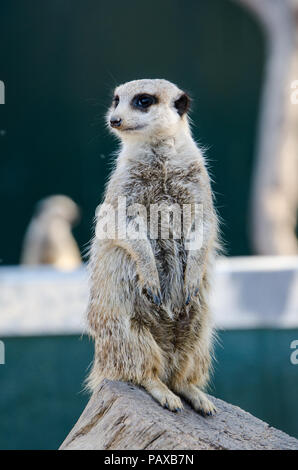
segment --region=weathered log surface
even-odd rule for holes
[[[218,409],[216,416],[205,418],[196,413],[186,403],[184,410],[176,414],[164,409],[147,393],[142,389],[127,383],[104,380],[98,390],[94,393],[79,420],[61,446],[61,450],[83,449],[100,450],[106,449],[113,450],[138,450],[142,449],[151,450],[191,450],[204,449],[208,450],[235,449],[298,449],[298,440],[272,427],[237,407],[215,398],[211,397]]]

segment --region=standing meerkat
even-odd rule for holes
[[[115,167],[106,189],[104,203],[116,217],[116,221],[120,221],[119,199],[125,198],[127,211],[125,216],[126,236],[120,236],[119,226],[113,236],[105,237],[94,236],[90,256],[91,286],[88,313],[89,330],[95,342],[95,354],[92,369],[87,380],[90,389],[95,390],[103,378],[128,381],[144,387],[161,405],[173,411],[180,411],[183,407],[180,396],[185,398],[202,415],[211,415],[217,410],[201,389],[207,384],[211,364],[213,327],[208,301],[210,281],[210,272],[214,263],[217,245],[217,219],[213,204],[210,182],[202,153],[192,138],[188,122],[189,97],[172,83],[161,79],[147,79],[128,82],[116,88],[112,105],[107,115],[107,124],[122,142]],[[152,236],[146,231],[156,208],[162,212],[162,208],[170,208],[169,217],[158,216],[158,235]],[[182,232],[178,238],[171,208],[181,209]],[[186,241],[201,230],[203,234],[199,248],[190,248]],[[164,228],[166,219],[169,225],[169,237],[162,237],[159,232]],[[196,206],[202,208],[202,216],[197,225]],[[97,225],[103,216],[100,210],[97,214]],[[182,211],[186,207],[190,207],[190,211]],[[136,233],[144,235],[136,238]]]

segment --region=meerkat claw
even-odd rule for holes
[[[146,290],[148,294],[148,295],[152,297],[153,296],[152,292],[150,288],[147,288]]]
[[[199,288],[193,288],[187,291],[188,296],[187,294],[186,298],[185,303],[187,306],[190,302],[192,298],[197,296],[199,292]]]
[[[146,290],[147,294],[150,298],[156,305],[160,306],[162,302],[162,296],[160,290],[157,291],[157,294],[153,293],[151,288],[146,288]]]

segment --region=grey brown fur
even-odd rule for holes
[[[209,178],[202,153],[192,138],[189,128],[187,113],[178,112],[175,103],[184,93],[167,80],[137,80],[122,85],[115,90],[115,94],[119,99],[112,106],[108,114],[108,121],[122,122],[115,131],[122,143],[115,167],[107,187],[104,201],[117,209],[118,197],[127,197],[127,207],[135,203],[142,204],[150,215],[150,204],[192,204],[191,220],[183,219],[185,234],[192,228],[194,203],[203,205],[203,243],[200,250],[186,250],[185,237],[178,239],[153,239],[147,238],[140,240],[118,238],[101,240],[95,237],[92,244],[90,261],[91,281],[91,290],[88,314],[90,332],[95,342],[95,354],[93,366],[87,382],[91,390],[95,390],[103,378],[127,381],[143,386],[161,405],[175,411],[183,408],[179,395],[187,399],[196,410],[205,415],[215,413],[215,407],[201,389],[207,384],[211,362],[213,328],[208,299],[211,273],[217,246],[217,218],[214,210]],[[132,107],[133,97],[143,93],[156,96],[158,101],[143,112]],[[135,219],[127,215],[128,232],[136,229]]]

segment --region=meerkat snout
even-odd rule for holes
[[[111,117],[110,122],[111,127],[115,127],[114,128],[122,126],[121,125],[122,119],[120,118],[112,118]]]

